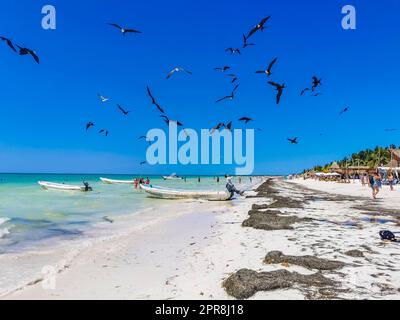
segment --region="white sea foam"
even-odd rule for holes
[[[5,217],[0,217],[0,225],[4,224],[5,223],[10,220],[9,218]]]
[[[10,233],[9,228],[1,228],[0,231],[0,239],[4,238],[6,236]],[[0,225],[2,225],[6,223],[6,222],[10,220],[9,218],[5,217],[0,217]]]

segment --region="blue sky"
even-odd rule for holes
[[[235,120],[244,115],[256,119],[252,126],[264,129],[255,136],[255,174],[278,174],[301,170],[306,167],[331,161],[364,148],[380,145],[399,144],[399,132],[386,132],[384,128],[396,128],[399,117],[400,27],[397,22],[400,5],[396,0],[381,1],[379,5],[364,1],[262,1],[185,1],[181,0],[115,1],[6,0],[2,1],[0,15],[0,34],[36,51],[42,60],[39,66],[29,57],[18,57],[4,43],[0,43],[0,120],[0,172],[67,172],[146,173],[176,172],[184,174],[222,173],[233,168],[221,166],[138,166],[144,158],[147,144],[136,139],[154,127],[165,127],[146,94],[146,85],[150,86],[157,99],[171,117],[181,120],[186,126],[197,129],[211,127],[221,121]],[[232,56],[223,51],[226,47],[241,47],[241,36],[266,15],[271,15],[269,28],[250,39],[257,45],[242,50],[241,56]],[[271,80],[286,83],[288,87],[279,106],[274,103],[274,91],[267,83],[265,76],[253,74],[255,70],[265,67],[273,57],[278,57]],[[229,64],[241,80],[235,100],[215,104],[215,100],[229,93],[232,87],[228,79],[212,68]],[[48,3],[57,8],[57,30],[41,29],[41,7]],[[346,4],[353,4],[357,11],[357,30],[341,29],[341,8]],[[313,74],[324,79],[320,97],[299,97],[299,91],[309,84]],[[111,22],[142,30],[144,34],[123,36],[106,24]],[[164,76],[175,66],[181,66],[193,72],[192,76],[177,74],[167,81]],[[116,109],[115,102],[133,111],[128,117],[123,117]],[[111,103],[101,104],[96,96],[98,92],[113,98]],[[85,133],[84,126],[88,120],[95,121],[97,129]],[[111,135],[106,138],[96,133],[102,127],[109,129]],[[285,138],[299,136],[299,145],[290,145]],[[351,111],[339,118],[339,111],[348,105]],[[236,127],[244,126],[235,122]]]

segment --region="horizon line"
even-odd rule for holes
[[[0,172],[0,174],[17,174],[38,175],[42,175],[46,174],[51,175],[102,175],[139,175],[158,176],[156,175],[163,176],[168,176],[172,173],[150,173],[146,174],[140,173],[89,173],[82,173],[84,172],[79,173],[47,172]],[[182,176],[223,176],[226,174],[195,174],[192,173],[188,174],[179,174]],[[242,176],[283,176],[288,174],[253,174],[251,175],[239,175]]]

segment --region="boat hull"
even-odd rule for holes
[[[116,180],[112,179],[104,178],[101,177],[100,179],[103,183],[110,184],[125,184],[132,185],[134,184],[134,180]]]
[[[79,191],[84,192],[86,191],[84,186],[67,185],[67,184],[56,183],[44,181],[39,181],[38,183],[43,189],[50,190],[69,191]]]
[[[181,180],[184,178],[180,177],[177,177],[163,176],[163,179],[166,180]]]
[[[176,189],[160,187],[161,186],[142,185],[141,183],[140,188],[149,194],[148,195],[152,197],[164,199],[199,199],[213,201],[224,201],[229,200],[231,196],[229,192],[225,191],[208,191],[186,190]]]

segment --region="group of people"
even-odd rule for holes
[[[368,185],[372,190],[372,196],[375,200],[382,186],[382,178],[379,172],[377,171],[373,174],[369,174],[369,175],[365,174],[360,177],[361,182],[363,186]],[[395,190],[394,189],[394,176],[392,172],[388,170],[387,177],[387,181],[391,191]]]
[[[142,184],[149,185],[150,183],[150,181],[148,177],[147,176],[146,180],[143,178],[135,178],[134,181],[134,186],[136,190],[138,187],[138,185]]]

